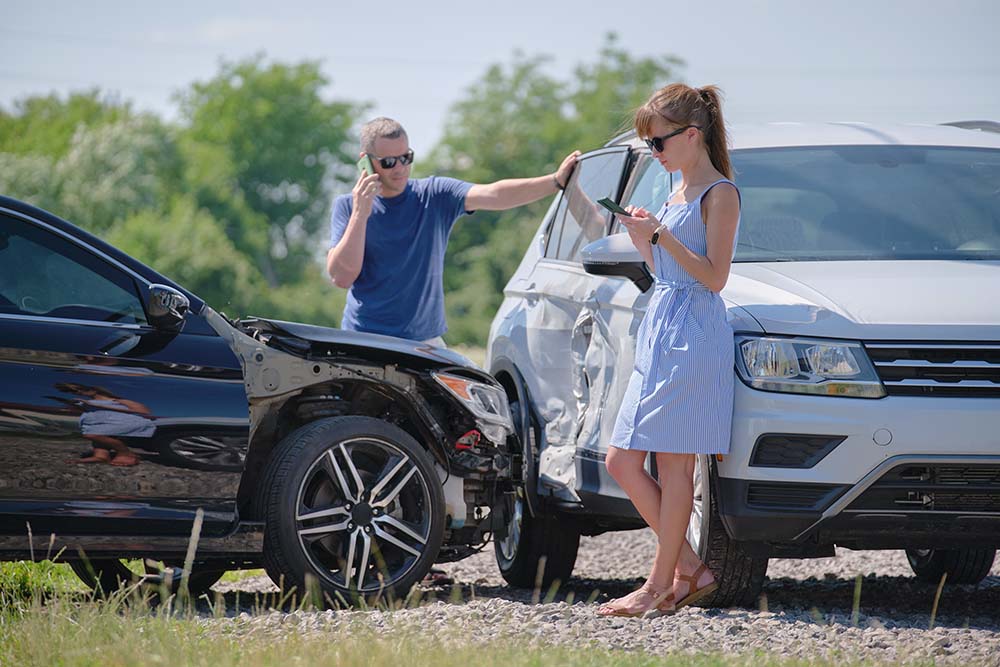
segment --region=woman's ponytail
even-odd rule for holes
[[[733,180],[733,172],[729,154],[729,146],[728,135],[724,121],[721,106],[721,92],[714,84],[697,89],[698,93],[704,106],[708,121],[703,129],[706,148],[710,159],[714,167],[728,179]]]

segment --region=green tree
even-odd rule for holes
[[[181,159],[173,132],[154,116],[139,116],[113,123],[78,127],[67,152],[55,163],[52,175],[59,214],[101,236],[113,228],[117,223],[140,211],[165,211],[172,196],[180,192]]]
[[[347,101],[325,101],[320,94],[329,83],[316,61],[290,65],[278,63],[266,64],[262,55],[238,62],[222,62],[220,72],[209,81],[196,83],[178,97],[182,116],[186,123],[186,139],[203,147],[211,147],[233,173],[232,188],[240,193],[236,196],[268,223],[267,253],[257,258],[263,273],[271,286],[298,280],[314,259],[316,239],[326,228],[332,185],[337,179],[347,181],[354,175],[350,169],[337,169],[337,165],[351,165],[354,153],[351,129],[364,106]],[[243,249],[250,247],[239,238]]]
[[[47,156],[56,159],[62,157],[70,148],[74,135],[81,129],[126,120],[134,115],[129,104],[121,101],[115,96],[104,94],[96,90],[72,93],[64,99],[55,94],[44,96],[32,96],[15,101],[11,112],[0,109],[0,153],[23,155]]]
[[[200,209],[191,196],[176,196],[171,199],[163,213],[150,210],[138,212],[125,220],[106,236],[109,242],[196,294],[212,307],[233,316],[242,315],[259,309],[266,300],[267,288],[262,275],[247,257],[241,254],[227,237],[221,225],[205,209]]]
[[[518,52],[509,66],[493,65],[450,110],[444,135],[432,152],[426,170],[478,183],[504,178],[530,176],[553,171],[565,155],[575,149],[594,149],[628,127],[629,113],[659,87],[676,78],[675,70],[683,63],[674,57],[634,58],[619,46],[616,35],[608,34],[595,62],[578,65],[568,80],[555,79],[544,71],[549,59],[544,56],[527,57]],[[492,318],[502,299],[502,291],[519,261],[551,200],[545,200],[507,212],[480,212],[458,223],[451,237],[444,277],[450,342],[484,344]]]

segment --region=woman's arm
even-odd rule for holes
[[[693,277],[712,291],[719,292],[725,287],[729,277],[736,231],[739,219],[739,195],[734,187],[726,185],[712,188],[702,202],[704,223],[706,227],[707,255],[703,256],[693,252],[668,231],[661,232],[658,243]],[[655,218],[625,217],[620,216],[626,227],[641,238],[650,239],[658,224]]]
[[[627,224],[623,223],[629,235],[631,240],[651,271],[655,273],[655,264],[652,247],[650,240],[650,236],[643,236],[640,232],[635,230]],[[652,220],[658,226],[659,222],[655,217],[643,208],[629,205],[625,208],[635,217]]]

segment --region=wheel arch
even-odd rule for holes
[[[274,450],[283,438],[297,429],[319,419],[337,416],[362,416],[374,418],[396,425],[410,435],[427,450],[438,464],[448,470],[448,461],[444,449],[444,433],[426,401],[395,385],[364,379],[347,379],[317,384],[277,400],[271,399],[251,406],[251,412],[260,411],[253,420],[254,429],[238,493],[237,504],[240,516],[245,519],[258,520],[259,509],[255,505],[259,485],[264,481],[268,463]]]
[[[534,477],[538,473],[534,459],[528,461],[524,451],[529,443],[521,441],[521,434],[527,434],[531,426],[532,416],[541,431],[542,422],[534,406],[526,382],[514,362],[506,358],[495,359],[491,367],[491,373],[504,388],[508,395],[509,400],[517,399],[520,406],[520,423],[515,425],[517,432],[515,436],[515,452],[522,455],[521,467],[526,473],[525,495],[530,516],[538,516],[543,510]]]

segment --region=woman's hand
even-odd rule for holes
[[[632,241],[637,248],[644,247],[648,248],[653,234],[660,225],[659,220],[648,211],[640,207],[632,206],[627,206],[626,210],[631,214],[627,216],[619,214],[617,216],[629,234]]]

